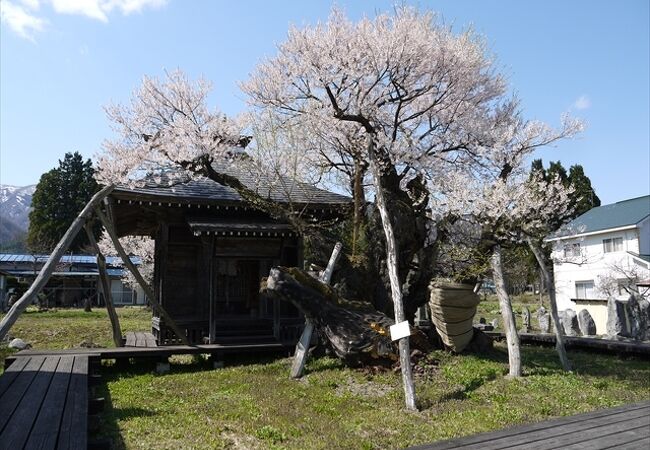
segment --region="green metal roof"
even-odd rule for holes
[[[649,263],[650,263],[650,254],[636,254],[638,253],[630,252],[628,250],[628,253],[640,259]]]
[[[549,237],[550,239],[618,228],[637,224],[650,215],[650,195],[648,195],[594,208],[590,210],[568,223],[555,233]]]

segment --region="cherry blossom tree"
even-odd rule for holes
[[[512,112],[504,98],[506,83],[498,73],[482,39],[470,30],[457,35],[439,22],[433,13],[422,13],[410,8],[400,8],[393,15],[381,14],[373,19],[365,18],[354,24],[336,9],[327,22],[300,29],[292,27],[286,41],[279,46],[277,55],[261,64],[244,87],[255,107],[273,109],[284,115],[287,121],[297,122],[319,134],[323,129],[339,135],[352,125],[363,138],[364,145],[360,150],[361,157],[368,165],[385,235],[387,264],[396,321],[404,320],[401,283],[397,261],[398,251],[390,210],[399,204],[391,194],[399,187],[426,174],[431,178],[448,162],[469,162],[473,151],[483,139],[491,138],[492,121]],[[408,408],[415,408],[408,358],[408,339],[400,340],[401,363]],[[427,192],[420,192],[419,198],[408,198],[411,203],[426,202]]]
[[[130,105],[111,105],[104,108],[116,134],[115,138],[104,142],[102,151],[97,157],[98,181],[104,184],[123,183],[135,184],[146,177],[162,183],[162,175],[177,181],[200,172],[209,175],[212,162],[228,159],[236,147],[243,147],[248,142],[241,136],[242,126],[238,121],[229,118],[219,111],[208,109],[207,96],[210,90],[210,83],[201,79],[192,84],[180,70],[169,73],[164,81],[155,78],[144,77],[141,87],[133,94]]]
[[[122,246],[128,255],[140,258],[139,271],[146,282],[150,285],[153,283],[154,271],[155,241],[147,236],[124,236],[119,239]],[[118,253],[110,237],[104,232],[97,243],[101,253],[106,256],[118,257]],[[126,270],[122,280],[128,285],[134,288],[138,283],[133,274]],[[122,262],[117,264],[123,266]]]
[[[521,362],[519,341],[510,299],[506,289],[502,259],[502,246],[525,242],[529,244],[547,279],[553,319],[556,326],[557,347],[563,367],[568,370],[569,365],[564,348],[552,280],[548,269],[541,258],[541,251],[535,242],[552,231],[550,225],[557,217],[570,217],[572,191],[558,178],[550,180],[530,176],[528,159],[537,148],[553,144],[559,140],[573,137],[583,129],[583,122],[563,116],[562,126],[556,130],[541,122],[524,120],[518,108],[514,108],[506,115],[495,114],[489,141],[472,153],[472,164],[458,165],[430,180],[433,190],[442,194],[434,200],[434,207],[439,211],[473,217],[481,226],[481,249],[490,255],[490,262],[505,328],[508,347],[510,376],[517,377],[521,375]]]

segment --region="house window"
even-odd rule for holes
[[[619,238],[603,239],[603,249],[604,253],[617,252],[623,250],[623,240],[620,236]]]
[[[564,257],[566,258],[574,256],[580,256],[581,252],[580,243],[575,243],[571,244],[565,244],[563,249],[564,251]]]
[[[585,281],[575,281],[576,295],[576,299],[592,299],[596,298],[594,291],[594,280],[589,280]]]

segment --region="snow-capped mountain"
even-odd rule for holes
[[[3,220],[8,219],[21,228],[28,229],[29,220],[28,216],[31,205],[32,198],[36,185],[20,187],[7,185],[0,185],[0,216]]]
[[[16,245],[10,243],[22,242],[29,226],[29,213],[31,206],[32,196],[35,190],[35,185],[21,187],[6,185],[0,185],[0,247],[3,248],[8,245]]]

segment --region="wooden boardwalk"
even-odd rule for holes
[[[157,342],[155,337],[152,333],[146,332],[127,332],[125,339],[125,347],[142,347],[149,348],[158,347]]]
[[[593,351],[601,353],[606,353],[650,358],[650,342],[641,342],[629,340],[613,340],[594,337],[578,337],[564,336],[565,348],[570,349]],[[554,346],[556,340],[554,334],[526,333],[519,333],[520,341],[523,344],[529,344],[547,346]],[[505,339],[505,334],[498,332],[486,332],[487,335],[497,340],[501,340]]]
[[[36,449],[87,449],[88,399],[88,380],[89,362],[87,356],[73,355],[31,356],[18,358],[0,378],[0,450]]]
[[[646,450],[650,449],[650,400],[643,403],[628,405],[622,407],[597,411],[523,426],[425,445],[412,447],[412,450],[429,450],[474,449],[489,450],[504,449],[521,450],[564,449],[568,450],[589,449],[641,449]]]
[[[92,348],[81,348],[46,350],[35,349],[23,350],[6,358],[5,363],[6,367],[17,359],[28,356],[57,356],[71,355],[86,356],[92,359],[115,359],[148,358],[163,358],[175,355],[192,354],[212,354],[221,355],[235,353],[254,353],[277,352],[288,349],[281,344],[274,342],[255,344],[208,344],[186,345],[175,345],[151,347]]]

